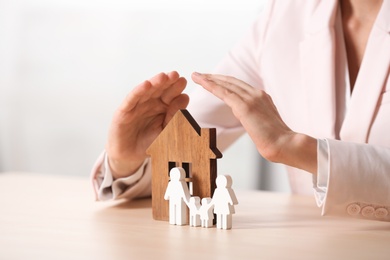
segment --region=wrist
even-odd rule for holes
[[[304,170],[313,174],[317,173],[317,139],[304,134],[294,132],[290,132],[279,139],[278,142],[279,150],[277,158],[273,161],[280,163]]]
[[[113,178],[115,179],[128,177],[132,175],[140,168],[144,161],[145,160],[136,161],[122,160],[118,160],[111,158],[108,154],[108,165],[110,168]]]

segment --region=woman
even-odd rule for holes
[[[293,193],[309,194],[314,185],[316,199],[324,214],[344,215],[370,219],[390,221],[390,95],[389,71],[390,53],[390,0],[349,0],[281,1],[273,0],[255,23],[248,34],[216,68],[215,74],[194,73],[191,79],[203,87],[192,93],[188,109],[201,126],[217,128],[219,149],[223,150],[247,130],[261,155],[268,160],[287,165]],[[182,93],[187,81],[175,72],[166,74],[162,73],[136,87],[126,98],[114,116],[106,149],[95,165],[92,174],[99,199],[145,196],[150,194],[150,165],[144,152],[178,109],[186,108],[190,98]]]

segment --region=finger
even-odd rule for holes
[[[167,125],[170,120],[175,114],[178,110],[183,109],[184,109],[188,106],[189,102],[189,97],[188,95],[183,93],[171,101],[170,105],[167,110],[166,115],[166,117],[164,123],[164,127]]]
[[[166,85],[166,81],[175,81],[179,76],[177,72],[172,72],[168,74],[168,75],[164,73],[160,73],[156,75],[150,79],[145,81],[134,88],[127,96],[121,105],[121,109],[128,111],[132,110],[137,104],[142,103],[150,99],[155,93],[159,91],[159,89]]]
[[[206,76],[198,73],[193,73],[191,78],[195,81],[194,82],[200,85],[208,91],[217,97],[226,102],[228,98],[232,99],[232,96],[236,96],[235,98],[239,97],[237,98],[243,99],[247,94],[247,92],[241,88],[237,86],[233,85],[229,83],[226,84],[222,83],[218,84],[218,83],[208,79]]]
[[[151,83],[148,80],[143,82],[137,86],[129,93],[128,94],[120,106],[120,109],[125,111],[129,111],[135,108],[138,103],[145,97],[152,87]]]
[[[133,113],[133,118],[136,117],[143,121],[148,118],[154,118],[162,115],[163,116],[162,124],[166,119],[166,117],[170,118],[180,109],[184,109],[188,106],[189,98],[187,94],[181,94],[174,99],[173,99],[169,105],[163,104],[160,100],[156,99],[151,100],[147,105],[140,105],[135,108],[136,111]]]
[[[170,80],[175,81],[180,77],[179,73],[176,71],[172,71],[167,74],[167,75]]]
[[[253,87],[243,81],[238,79],[234,77],[224,75],[216,74],[204,74],[206,78],[213,81],[224,82],[227,84],[238,86],[245,90],[249,92],[253,90]]]
[[[245,83],[246,84],[245,88],[250,90],[250,93],[244,89],[231,83],[237,81],[231,81],[228,83],[218,84],[219,80],[213,81],[203,76],[203,80],[199,78],[197,83],[221,100],[228,106],[231,108],[233,113],[237,119],[241,121],[243,117],[247,114],[249,109],[252,107],[249,105],[253,99],[253,95],[255,95],[255,89]],[[242,85],[242,81],[238,84]]]
[[[223,81],[216,78],[205,78],[208,80],[213,82],[217,85],[223,88],[224,88],[227,93],[234,93],[239,96],[243,98],[246,98],[251,95],[245,88],[243,88],[239,85],[233,84],[235,83]]]
[[[162,93],[161,97],[161,101],[166,104],[168,104],[175,98],[183,92],[187,84],[187,80],[185,78],[181,77]]]
[[[146,92],[144,96],[140,101],[141,103],[146,101],[157,96],[159,96],[162,90],[165,86],[168,86],[169,86],[169,80],[170,80],[167,74],[163,73],[159,73],[150,79],[149,80],[151,87],[147,93]],[[168,85],[167,84],[167,82],[168,82]]]
[[[160,82],[152,82],[153,86],[154,85],[152,94],[150,98],[160,98],[162,94],[176,82],[180,77],[180,75],[175,71],[165,74],[166,76],[165,80]]]
[[[166,74],[167,73],[162,73],[158,74],[149,80],[156,90],[163,88],[163,89],[177,81],[180,77],[180,75],[175,71],[173,71]]]

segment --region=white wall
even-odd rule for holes
[[[129,1],[55,0],[0,0],[0,171],[29,171],[56,174],[80,175],[87,176],[94,161],[103,148],[112,113],[133,86],[161,71],[177,70],[187,78],[192,71],[210,71],[249,26],[261,9],[266,0],[197,0],[149,0]],[[266,175],[271,170],[264,170],[259,174],[260,166],[267,168],[256,151],[248,137],[244,136],[238,143],[227,151],[219,162],[219,173],[232,173],[236,187],[260,188],[260,178],[270,179],[261,186],[284,191],[288,190],[284,173]],[[186,92],[191,92],[191,83]],[[239,151],[241,158],[235,157]]]

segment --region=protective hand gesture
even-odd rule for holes
[[[136,171],[146,158],[146,150],[153,141],[160,133],[176,112],[180,109],[186,108],[189,102],[189,98],[186,94],[182,93],[185,88],[187,83],[185,78],[179,76],[178,72],[171,72],[167,74],[161,73],[135,87],[127,96],[115,113],[112,121],[106,146],[110,166],[113,172],[114,178],[129,176]]]
[[[278,112],[270,96],[262,90],[257,89],[236,78],[222,75],[205,74],[193,73],[192,78],[195,82],[226,103],[231,108],[234,115],[241,123],[255,144],[257,149],[262,156],[270,161],[282,163],[312,172],[316,172],[316,139],[300,134],[293,132],[284,122]]]

